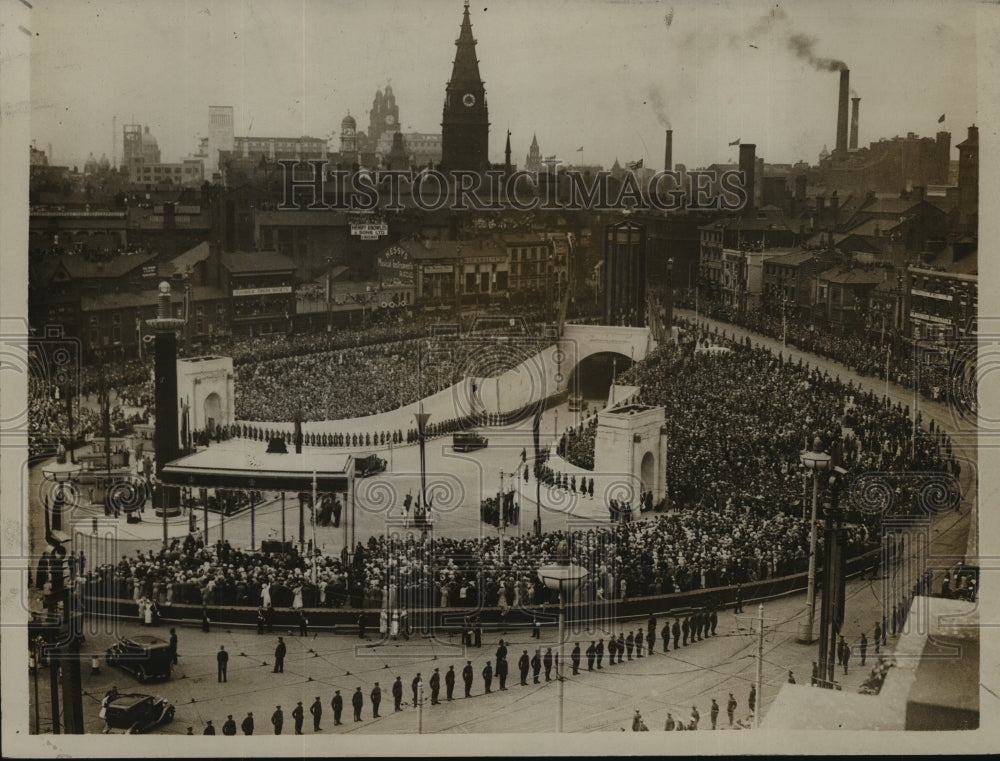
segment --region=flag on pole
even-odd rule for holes
[[[740,144],[740,140],[739,138],[727,144],[730,146],[736,146]]]
[[[939,117],[938,122],[939,123],[943,123],[945,120],[945,114],[943,114]]]
[[[626,167],[630,170],[634,170],[643,168],[644,158],[634,162],[629,162]]]
[[[578,152],[582,152],[584,150],[583,146],[582,146],[575,150]]]

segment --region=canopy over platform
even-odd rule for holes
[[[354,459],[351,454],[311,453],[280,453],[250,452],[222,447],[210,447],[166,464],[162,472],[162,480],[169,485],[234,489],[252,489],[273,491],[308,492],[312,490],[315,475],[317,492],[348,492],[354,473]]]

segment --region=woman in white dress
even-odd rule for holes
[[[393,639],[397,639],[399,632],[399,611],[394,610],[392,615],[391,624],[391,635]]]
[[[263,607],[267,608],[271,605],[270,588],[270,582],[268,581],[262,585],[261,593],[262,595],[262,603]]]
[[[379,633],[383,639],[387,633],[388,627],[388,617],[387,612],[385,608],[380,611],[379,620]]]
[[[301,609],[303,606],[303,599],[302,595],[303,587],[300,583],[294,590],[294,594],[293,601],[292,605],[293,609]]]

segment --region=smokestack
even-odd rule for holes
[[[840,86],[835,154],[842,157],[847,153],[848,141],[848,103],[850,94],[849,77],[849,70],[845,68],[840,70]]]
[[[665,171],[669,171],[673,169],[672,156],[672,129],[666,129],[665,148],[665,154],[664,167]]]
[[[854,151],[858,149],[859,110],[860,97],[855,97],[851,99],[852,105],[851,122],[850,133],[849,150]]]
[[[749,213],[754,210],[756,181],[756,171],[755,144],[742,143],[739,148],[739,171],[743,173],[744,181],[744,186],[747,198],[743,213]]]

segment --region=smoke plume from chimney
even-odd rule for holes
[[[667,115],[666,108],[663,97],[658,88],[654,86],[650,86],[647,95],[647,102],[652,106],[655,115],[661,127],[669,130],[671,127],[670,119]]]
[[[805,61],[814,68],[821,71],[843,71],[847,69],[846,63],[840,60],[817,56],[814,51],[814,47],[817,41],[814,37],[801,33],[796,33],[789,36],[787,45],[798,58]]]

